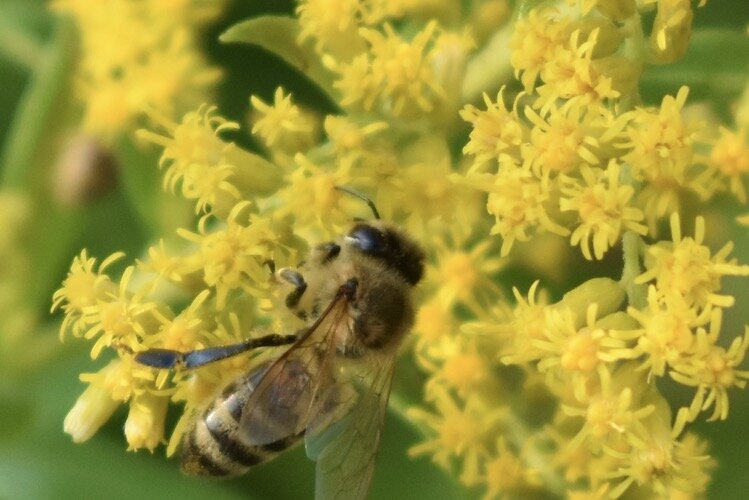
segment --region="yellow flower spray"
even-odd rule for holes
[[[423,401],[406,412],[425,437],[410,453],[425,456],[489,498],[546,494],[576,498],[666,498],[703,496],[714,464],[703,441],[686,428],[706,412],[711,421],[729,417],[729,389],[745,386],[749,373],[739,368],[749,344],[749,333],[721,332],[721,316],[735,301],[720,288],[723,276],[749,276],[749,268],[731,257],[731,243],[713,253],[707,243],[705,218],[691,215],[718,193],[729,192],[744,202],[747,149],[745,132],[698,120],[686,112],[689,91],[685,86],[653,107],[642,104],[636,88],[648,65],[679,60],[688,46],[693,10],[688,1],[580,0],[519,6],[511,23],[507,1],[477,1],[459,12],[451,2],[419,1],[301,0],[294,20],[269,16],[240,23],[221,37],[223,41],[259,44],[305,72],[330,98],[338,110],[324,116],[298,106],[292,94],[279,87],[271,103],[252,95],[250,126],[226,121],[214,108],[197,105],[180,120],[170,118],[171,101],[158,104],[151,96],[118,114],[119,127],[134,113],[146,112],[158,125],[138,131],[138,137],[161,148],[164,187],[194,203],[197,225],[165,235],[115,280],[105,272],[119,253],[97,264],[85,251],[75,260],[52,306],[65,314],[61,332],[93,341],[92,358],[111,348],[118,356],[99,372],[81,376],[89,385],[66,419],[65,428],[77,442],[90,438],[120,404],[130,405],[124,432],[130,449],[153,449],[167,440],[172,454],[192,417],[224,385],[268,353],[253,353],[186,372],[167,373],[137,365],[132,353],[155,347],[186,350],[232,343],[250,336],[298,327],[285,311],[265,262],[294,266],[310,245],[341,234],[365,209],[334,187],[347,184],[373,197],[383,217],[406,228],[428,251],[428,271],[418,293],[421,306],[409,349],[424,375]],[[688,405],[673,404],[656,383],[665,376],[694,392]],[[236,130],[249,130],[266,151],[262,156],[245,151],[225,137]],[[498,279],[501,274],[520,267],[542,278],[525,290]],[[163,421],[169,400],[185,404],[181,420],[167,438]],[[564,270],[574,262],[583,261],[589,280],[574,280]],[[571,281],[555,302],[544,288]],[[649,39],[641,18],[654,8],[656,13]],[[180,76],[186,91],[171,94],[176,100],[199,88]],[[97,36],[94,28],[82,21],[84,39]],[[92,81],[98,69],[83,68],[84,79]],[[77,2],[59,0],[58,5],[73,9]],[[188,72],[203,83],[208,73]],[[202,17],[182,19],[194,26]]]

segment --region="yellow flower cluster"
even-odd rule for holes
[[[728,417],[728,389],[744,386],[749,374],[738,368],[749,345],[749,333],[726,343],[720,336],[722,311],[734,302],[721,288],[722,276],[749,276],[749,269],[730,258],[730,244],[714,254],[707,246],[704,220],[698,217],[693,237],[683,235],[679,213],[685,193],[704,201],[724,189],[743,199],[747,148],[743,133],[694,122],[685,116],[686,87],[654,107],[641,106],[635,89],[647,62],[667,62],[683,52],[693,16],[689,2],[659,1],[650,44],[642,30],[641,13],[653,3],[630,0],[568,0],[567,5],[533,8],[493,34],[506,17],[508,2],[487,0],[455,12],[455,1],[301,0],[293,26],[298,36],[293,53],[316,55],[315,80],[340,111],[322,116],[297,104],[280,86],[271,101],[253,95],[250,128],[266,155],[251,154],[226,139],[243,128],[220,117],[214,108],[203,106],[175,120],[160,112],[151,113],[161,130],[140,130],[139,137],[163,147],[164,186],[196,204],[197,225],[166,236],[114,279],[108,273],[121,254],[97,262],[82,251],[53,301],[64,314],[62,332],[93,341],[92,357],[111,347],[117,357],[98,373],[81,376],[89,385],[66,419],[65,428],[78,442],[89,438],[123,402],[131,409],[124,429],[130,449],[152,449],[165,440],[164,418],[168,400],[185,403],[185,411],[168,441],[170,455],[199,407],[228,381],[270,352],[236,357],[189,372],[166,373],[136,365],[132,353],[152,347],[186,350],[231,343],[266,330],[289,331],[297,320],[286,315],[266,262],[295,266],[309,245],[344,233],[355,217],[368,215],[360,202],[333,188],[346,184],[372,196],[383,218],[404,226],[427,250],[427,273],[418,290],[420,304],[411,344],[416,362],[424,373],[424,404],[406,413],[428,436],[410,451],[456,473],[465,485],[482,489],[488,498],[548,494],[573,498],[642,497],[695,497],[704,494],[713,463],[702,440],[684,429],[706,411],[714,420]],[[513,302],[498,284],[498,275],[511,266],[538,271],[571,263],[566,238],[593,271],[623,250],[623,278],[616,282],[604,270],[552,302],[537,280],[526,294],[515,288]],[[511,65],[523,91],[511,96],[512,86],[496,80],[480,106],[470,102],[470,89]],[[655,384],[665,375],[695,392],[689,405],[671,403]],[[671,220],[671,241],[657,241],[658,224]],[[492,58],[498,40],[508,42],[512,51]],[[520,253],[515,243],[534,240]]]
[[[551,304],[535,282],[526,296],[515,288],[515,307],[496,294],[494,301],[476,303],[477,291],[471,291],[471,303],[451,303],[439,294],[422,308],[416,324],[416,359],[430,375],[425,392],[434,409],[412,409],[411,416],[431,431],[432,437],[412,449],[413,455],[428,454],[442,467],[458,471],[463,484],[485,487],[486,497],[523,497],[544,492],[571,498],[674,498],[703,496],[715,462],[706,454],[706,443],[684,429],[706,411],[709,420],[728,418],[730,388],[744,388],[749,372],[739,369],[749,346],[749,333],[721,339],[722,310],[734,305],[734,298],[721,292],[721,277],[749,275],[749,267],[732,260],[730,242],[714,254],[706,244],[705,219],[697,217],[693,237],[683,235],[679,212],[686,202],[704,201],[727,189],[744,202],[745,163],[749,157],[744,134],[693,120],[683,112],[688,92],[686,86],[654,108],[637,105],[636,85],[646,63],[667,63],[683,54],[691,27],[692,11],[689,2],[659,2],[650,45],[641,29],[640,8],[634,1],[569,1],[569,8],[536,7],[520,18],[512,29],[510,60],[524,90],[508,101],[509,87],[501,89],[494,100],[484,93],[482,108],[469,103],[459,114],[473,127],[463,151],[470,163],[465,173],[451,177],[459,185],[487,193],[486,210],[495,220],[490,232],[502,238],[501,254],[520,264],[532,264],[527,248],[547,244],[542,232],[567,237],[587,261],[604,259],[612,248],[623,246],[624,272],[620,282],[605,277],[590,279]],[[671,402],[655,383],[664,376],[695,391],[690,403]],[[658,238],[659,222],[670,218],[671,240],[646,244],[642,237]],[[532,241],[521,253],[512,252],[516,242]],[[484,265],[482,275],[497,269]]]
[[[143,2],[136,0],[109,0],[94,2],[86,0],[54,0],[52,5],[55,10],[72,16],[78,24],[80,33],[81,58],[77,72],[77,93],[84,106],[83,128],[87,132],[105,140],[133,129],[145,112],[153,110],[171,116],[185,111],[205,100],[212,86],[220,78],[220,70],[209,66],[200,52],[198,38],[202,29],[223,11],[224,0],[196,0],[153,2]]]

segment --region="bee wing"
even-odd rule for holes
[[[335,354],[335,330],[346,326],[348,300],[342,295],[338,295],[310,328],[305,331],[291,347],[268,367],[245,404],[239,424],[239,434],[244,443],[251,446],[266,445],[303,432],[314,411],[319,394],[323,394],[333,382],[331,362]]]
[[[337,407],[336,412],[348,407],[349,411],[325,429],[308,428],[305,438],[308,456],[317,460],[315,498],[320,500],[324,499],[349,500],[365,498],[369,490],[379,446],[391,385],[394,363],[394,356],[383,360],[373,360],[369,370],[357,376],[352,382],[350,389],[358,393],[354,402],[348,397],[339,398],[342,406]]]

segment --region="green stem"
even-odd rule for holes
[[[636,308],[641,308],[645,306],[647,302],[646,287],[642,284],[636,284],[634,281],[637,276],[641,274],[640,257],[641,239],[638,234],[632,231],[628,231],[624,233],[622,240],[623,250],[623,258],[624,262],[622,276],[620,283],[626,291],[629,305]]]
[[[522,450],[525,461],[529,467],[538,473],[548,491],[560,498],[565,497],[566,488],[566,484],[562,477],[555,471],[551,464],[548,453],[544,453],[538,446],[526,446],[534,436],[523,421],[510,411],[504,417],[502,421],[507,430],[507,440],[518,450]]]
[[[5,16],[0,16],[0,55],[10,61],[22,67],[32,71],[43,61],[45,52],[42,44],[32,35],[19,29],[13,24],[12,20]]]
[[[74,54],[75,32],[71,22],[62,19],[51,41],[35,56],[35,69],[31,83],[21,99],[0,158],[3,169],[0,181],[3,188],[23,188],[27,180],[36,178],[38,173],[33,171],[33,164],[40,147],[40,141],[48,129],[49,120],[62,90],[70,82],[68,77]]]

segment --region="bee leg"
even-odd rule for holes
[[[252,349],[260,347],[268,347],[288,345],[296,341],[297,334],[285,335],[272,334],[262,337],[250,339],[240,343],[185,352],[165,349],[150,349],[136,354],[135,361],[146,366],[163,369],[184,368],[194,368],[237,355]]]
[[[291,284],[294,285],[294,289],[288,294],[285,300],[286,305],[290,310],[296,307],[307,288],[307,284],[302,274],[297,271],[290,268],[282,268],[277,273],[278,277]]]
[[[274,275],[276,271],[276,265],[274,260],[272,259],[266,259],[263,263],[263,264],[267,265],[269,269],[271,274]]]

